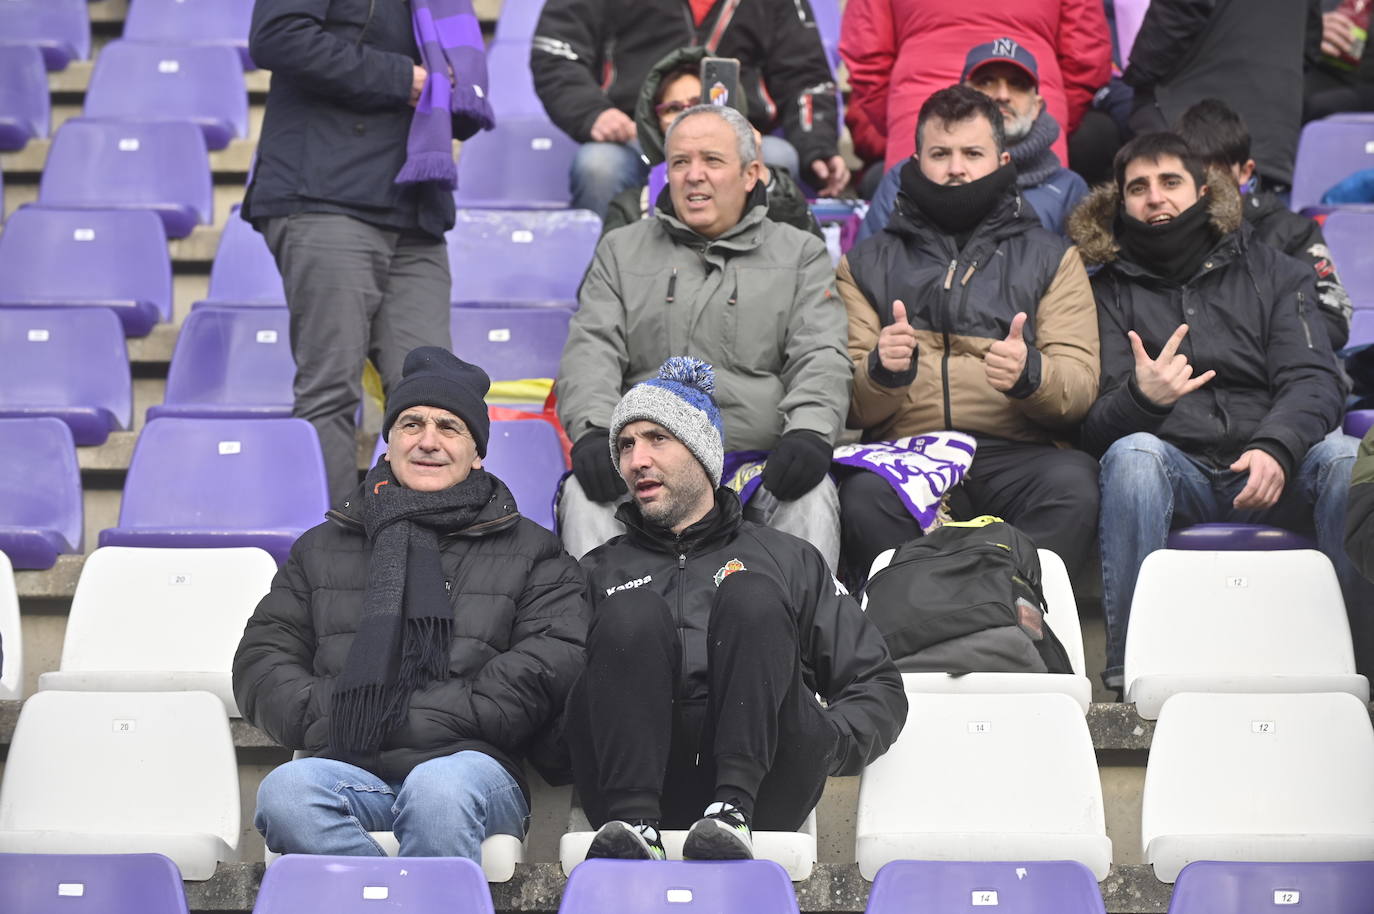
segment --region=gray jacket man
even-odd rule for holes
[[[825,246],[811,234],[768,220],[752,128],[735,110],[701,105],[683,113],[667,132],[668,190],[657,200],[656,216],[608,233],[602,240],[580,290],[580,302],[561,361],[557,386],[559,416],[573,442],[573,472],[560,497],[559,516],[566,548],[577,557],[622,531],[613,512],[626,487],[604,458],[606,435],[616,403],[631,386],[652,376],[667,357],[686,354],[713,363],[727,451],[769,451],[761,489],[750,501],[745,513],[816,544],[833,567],[838,559],[837,502],[828,474],[832,445],[847,412],[851,372],[846,351],[846,317],[833,286],[833,270]]]

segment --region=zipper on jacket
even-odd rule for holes
[[[367,17],[355,43],[355,48],[361,47],[363,41],[367,32],[371,25],[375,14],[376,0],[369,0],[369,7]]]
[[[675,291],[678,268],[674,267],[669,278],[665,300],[667,304],[672,304],[675,300]]]
[[[957,266],[957,257],[950,261],[943,284],[943,290],[949,291],[952,287],[954,276]]]
[[[1304,305],[1304,293],[1300,291],[1297,293],[1298,301],[1298,316],[1303,327],[1306,339],[1307,348],[1312,350],[1313,346],[1312,335],[1306,317]]]
[[[946,429],[953,430],[952,408],[949,373],[950,345],[950,328],[953,323],[953,313],[948,311],[948,301],[942,333],[944,346],[941,360],[942,394]],[[957,310],[961,313],[966,305],[968,292],[968,283],[979,263],[974,259],[969,265],[960,283],[960,296]],[[958,260],[952,261],[947,277],[946,289],[951,289],[951,282]]]

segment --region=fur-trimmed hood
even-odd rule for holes
[[[1121,211],[1121,197],[1113,180],[1100,184],[1078,205],[1069,218],[1068,235],[1077,246],[1087,266],[1106,264],[1117,259],[1120,249],[1116,236],[1117,218]],[[1209,168],[1206,173],[1207,203],[1212,227],[1224,236],[1237,231],[1243,223],[1242,198],[1234,181],[1229,174],[1219,169]]]

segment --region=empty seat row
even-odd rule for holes
[[[226,46],[236,50],[244,68],[252,70],[253,64],[246,51],[252,5],[241,0],[197,0],[193,4],[180,0],[132,0],[123,27],[123,39],[142,42],[185,43]],[[21,44],[38,48],[42,52],[47,70],[62,70],[74,59],[89,59],[91,50],[91,30],[86,0],[7,0],[0,4],[0,35],[7,44]]]

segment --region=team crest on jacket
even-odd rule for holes
[[[747,570],[744,564],[739,559],[731,559],[714,574],[713,579],[718,588],[726,577],[734,573]]]

